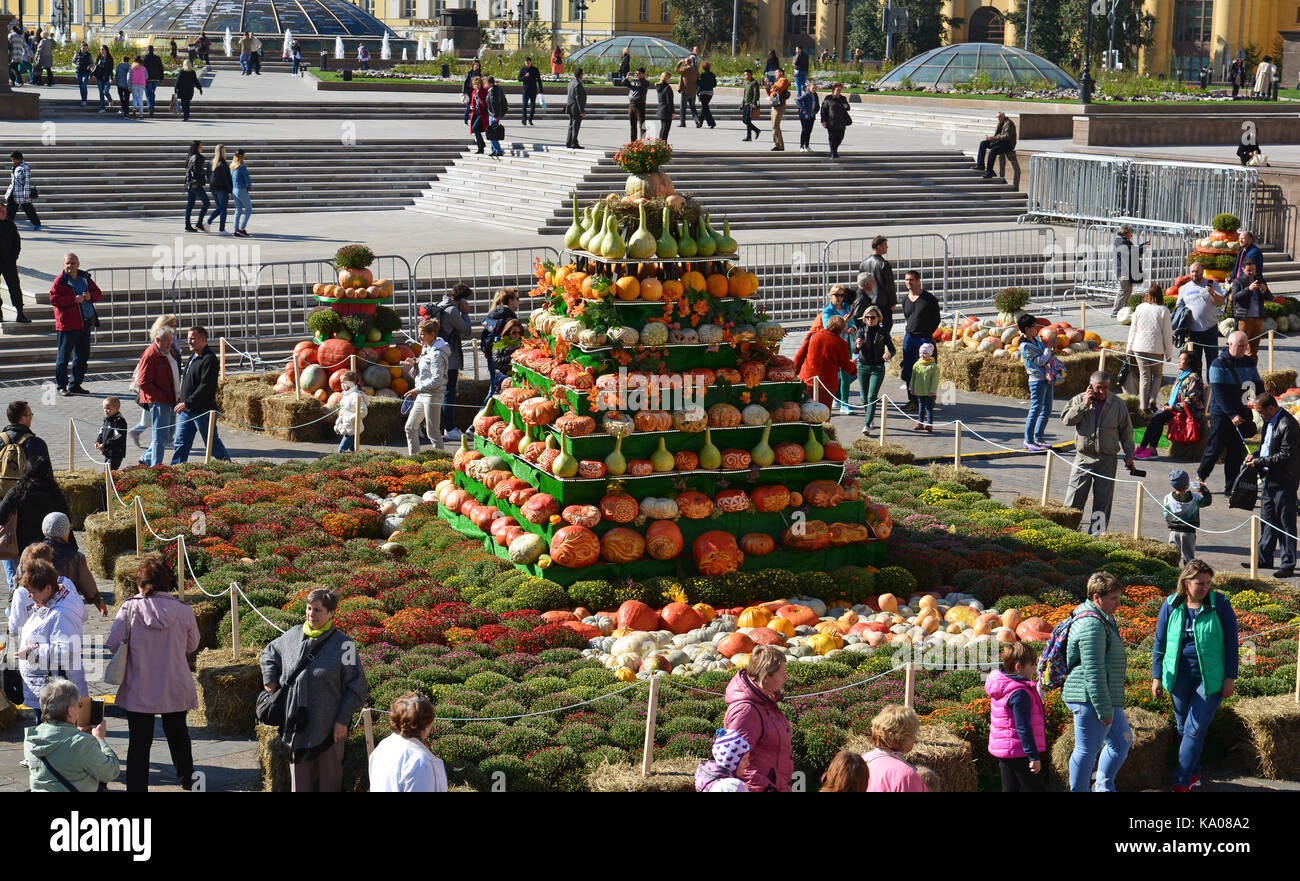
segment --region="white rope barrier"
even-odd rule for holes
[[[237,582],[231,582],[230,588],[238,593],[260,618],[278,632],[282,634],[287,631],[280,627],[268,619],[247,596]]]

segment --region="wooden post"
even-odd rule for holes
[[[364,394],[358,387],[358,397],[356,402],[356,406],[354,422],[354,453],[361,453],[361,439],[362,419],[360,411],[361,395]]]
[[[881,414],[881,418],[879,442],[882,447],[886,444],[887,422],[890,399],[882,393],[879,399],[879,403]]]
[[[358,357],[355,353],[350,356],[350,365],[349,369],[356,374],[358,371]]]
[[[1257,515],[1252,514],[1250,530],[1250,577],[1253,579],[1258,577],[1258,547],[1260,535],[1260,523]]]
[[[113,497],[113,490],[111,470],[111,465],[105,463],[105,474],[106,512],[111,520],[114,512]]]
[[[238,599],[238,592],[233,583],[232,584],[229,591],[231,607],[232,637],[232,659],[238,662],[240,654],[239,620]]]
[[[206,435],[205,460],[205,464],[210,464],[212,460],[212,456],[216,427],[216,411],[215,409],[208,412],[208,425]]]
[[[140,496],[136,496],[134,500],[135,533],[136,543],[136,558],[143,557],[144,535],[144,515],[143,511],[142,500]]]
[[[961,447],[962,425],[959,419],[955,423],[954,448],[954,469],[959,471],[961,467]]]
[[[655,739],[657,708],[657,699],[659,687],[659,676],[650,676],[650,689],[648,701],[648,711],[641,772],[643,777],[649,777],[655,745]]]
[[[188,603],[185,597],[186,584],[187,582],[186,565],[186,560],[185,537],[183,533],[177,537],[177,555],[176,580],[179,599],[184,603]]]
[[[73,420],[69,417],[68,424],[68,438],[69,448],[68,471],[71,472],[75,470],[75,428]]]
[[[1145,494],[1142,483],[1137,484],[1137,491],[1133,537],[1140,540],[1143,536],[1142,531],[1143,507]]]
[[[222,380],[226,377],[227,369],[227,343],[224,336],[219,339],[219,376]]]
[[[1080,315],[1081,319],[1080,330],[1086,333],[1087,329],[1087,308],[1086,303],[1082,302],[1080,304]]]
[[[1046,453],[1046,458],[1044,470],[1043,483],[1040,504],[1046,507],[1049,497],[1050,485],[1053,460],[1055,457],[1049,449]]]
[[[1271,373],[1274,369],[1274,345],[1275,331],[1270,330],[1268,334],[1267,345],[1267,359],[1268,369]]]
[[[293,368],[295,387],[295,399],[301,399],[300,373],[298,361],[295,353],[293,356]]]
[[[905,686],[904,703],[906,707],[913,708],[914,702],[916,683],[916,670],[914,662],[909,662],[904,666],[905,676]]]
[[[366,707],[362,709],[362,718],[364,726],[367,752],[368,756],[373,753],[375,747],[372,716],[372,708]]]

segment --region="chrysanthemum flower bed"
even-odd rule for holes
[[[201,511],[206,534],[189,544],[196,573],[210,591],[237,580],[266,617],[283,628],[300,624],[309,590],[327,586],[341,595],[336,623],[360,643],[373,707],[383,707],[411,689],[432,697],[439,717],[429,743],[459,782],[487,789],[501,770],[510,789],[573,790],[585,788],[585,771],[604,762],[628,763],[639,759],[646,716],[645,676],[620,675],[558,611],[610,612],[629,599],[660,607],[672,602],[707,603],[721,610],[800,595],[827,604],[874,604],[883,592],[915,606],[921,592],[964,592],[988,610],[1057,623],[1080,601],[1088,574],[1106,568],[1128,584],[1118,617],[1129,649],[1129,702],[1171,717],[1167,699],[1152,701],[1149,691],[1150,643],[1160,603],[1174,585],[1176,571],[1161,562],[1054,525],[1034,512],[1012,509],[954,483],[936,483],[924,469],[873,462],[859,468],[864,491],[891,507],[896,527],[889,540],[890,564],[876,571],[851,567],[832,573],[767,570],[714,579],[660,577],[641,582],[580,581],[565,587],[515,570],[438,519],[435,504],[421,505],[407,517],[397,538],[406,550],[400,559],[382,550],[374,496],[433,487],[451,470],[449,460],[339,455],[312,462],[128,470],[118,480],[123,496],[140,494],[153,527],[165,535],[192,526]],[[842,651],[792,660],[784,709],[793,722],[795,765],[814,781],[849,736],[865,733],[879,708],[904,696],[895,643],[868,650]],[[727,708],[722,696],[735,668],[668,676],[660,690],[656,745],[665,756],[704,757]],[[947,723],[971,743],[986,783],[997,770],[987,752],[988,706],[980,670],[951,668],[918,672],[916,708],[925,721]],[[1259,636],[1243,645],[1241,696],[1283,693],[1295,679],[1295,630]],[[1243,637],[1296,620],[1300,608],[1295,591],[1275,581],[1219,578],[1238,608]],[[364,743],[358,727],[348,743],[348,786],[364,786]],[[257,647],[278,634],[256,615],[241,615],[241,642]],[[1054,740],[1069,723],[1069,713],[1055,694],[1047,701],[1049,740]],[[228,615],[219,628],[223,642],[231,638]],[[1227,749],[1212,742],[1207,754]],[[376,735],[388,733],[382,717]]]

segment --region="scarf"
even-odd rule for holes
[[[1177,406],[1181,385],[1186,379],[1192,375],[1192,371],[1180,371],[1173,385],[1168,404],[1171,408]]]
[[[303,631],[306,637],[310,639],[316,639],[328,632],[332,627],[332,618],[331,621],[326,623],[321,629],[313,630],[305,620],[303,626]]]

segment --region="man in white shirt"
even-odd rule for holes
[[[1190,314],[1192,325],[1188,338],[1193,356],[1192,371],[1202,373],[1202,358],[1212,361],[1218,348],[1218,308],[1223,306],[1226,301],[1217,283],[1205,277],[1203,268],[1200,263],[1193,263],[1190,268],[1192,279],[1179,288],[1179,300]]]

